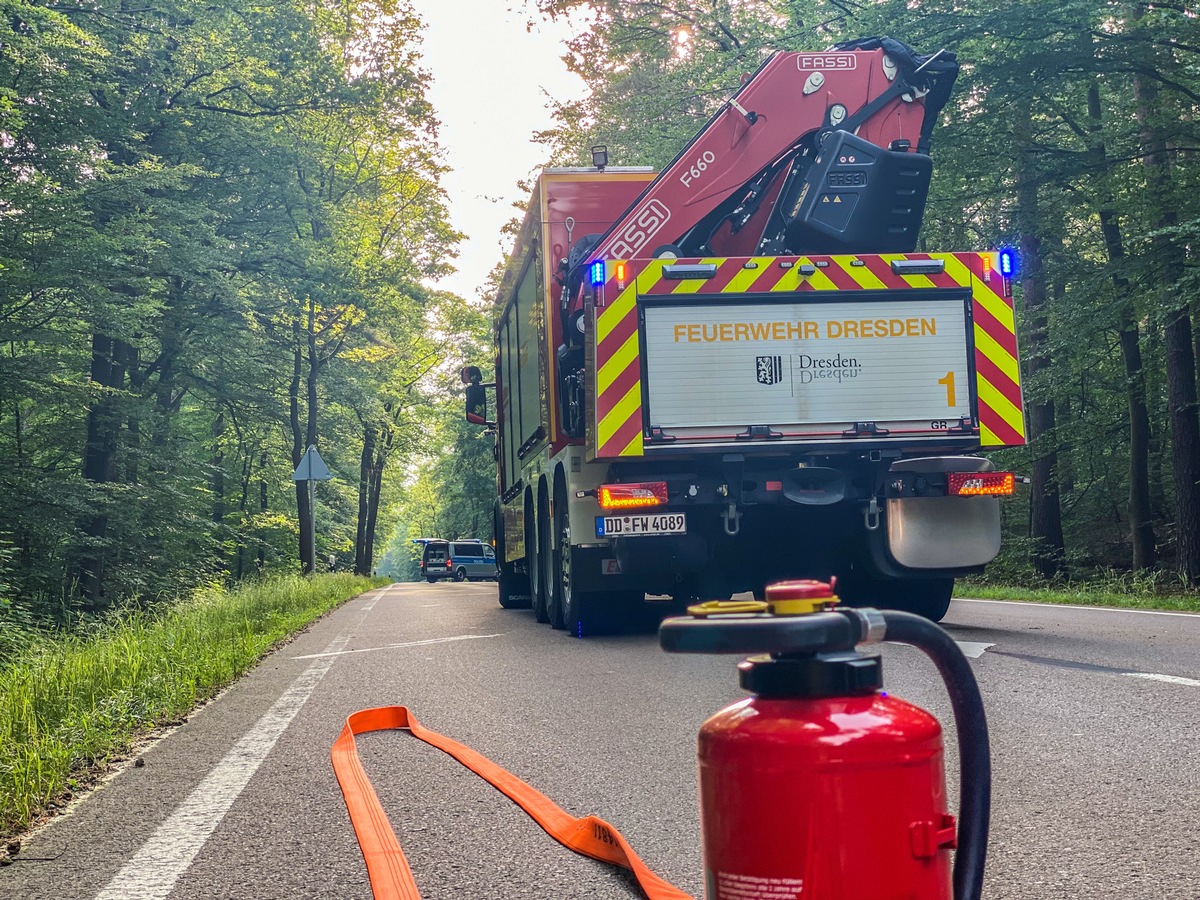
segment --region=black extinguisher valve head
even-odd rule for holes
[[[742,688],[758,696],[766,698],[802,698],[811,699],[862,695],[874,693],[882,687],[882,660],[878,654],[864,654],[853,651],[810,655],[756,656],[739,663],[739,680]]]

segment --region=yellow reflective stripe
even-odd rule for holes
[[[1004,442],[999,439],[987,426],[980,423],[980,440],[981,446],[1004,446]]]
[[[1020,373],[1018,364],[1008,351],[999,345],[990,334],[976,324],[974,329],[976,348],[989,360],[999,368],[1016,384],[1020,384]]]
[[[770,288],[770,292],[794,291],[798,289],[800,281],[798,267],[795,267],[782,271]]]
[[[859,287],[866,289],[887,289],[887,287],[866,265],[856,266],[851,265],[852,260],[844,257],[834,257],[834,264],[838,265]]]
[[[619,456],[643,456],[643,443],[642,434],[639,432],[630,442],[628,445],[619,452]]]
[[[1005,328],[1010,332],[1015,333],[1015,320],[1012,308],[995,292],[986,284],[978,280],[974,280],[972,292],[974,302],[984,308]],[[956,256],[946,256],[947,271],[961,285],[972,284],[972,275],[970,271]],[[999,275],[994,275],[995,280],[999,281]]]
[[[765,271],[765,267],[769,266],[773,258],[769,257],[753,257],[750,261],[758,264],[758,268],[748,269],[743,267],[723,290],[723,292],[736,293],[746,291]]]
[[[639,379],[631,387],[624,397],[616,403],[611,411],[598,423],[597,432],[597,443],[599,448],[604,449],[622,425],[637,413],[640,408],[641,388]]]
[[[636,285],[637,291],[641,293],[648,293],[652,287],[662,280],[662,261],[656,260],[648,263],[644,269],[638,274]]]
[[[639,346],[638,337],[636,332],[602,364],[597,374],[597,390],[601,393],[609,386],[624,372],[629,365],[637,359]]]
[[[982,377],[977,377],[977,383],[979,400],[1003,419],[1012,429],[1023,437],[1025,433],[1022,412],[1010,402],[1005,396]]]
[[[831,291],[838,290],[838,286],[831,280],[822,268],[817,268],[813,274],[806,277],[808,282],[815,290],[824,291]]]
[[[1011,333],[1015,333],[1015,318],[1012,308],[994,292],[984,285],[977,283],[972,293],[974,302],[988,311],[997,321],[1003,327]]]
[[[945,260],[945,272],[960,286],[966,287],[971,285],[973,278],[972,272],[960,258],[953,254],[938,254],[933,257]]]
[[[597,319],[597,345],[606,338],[621,321],[634,310],[637,291],[635,285],[631,283],[611,304],[600,310]]]

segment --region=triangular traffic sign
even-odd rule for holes
[[[310,444],[292,476],[293,481],[330,480],[334,477],[321,457],[315,445]]]

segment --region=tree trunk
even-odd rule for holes
[[[1153,567],[1157,557],[1149,474],[1151,432],[1138,324],[1132,302],[1129,279],[1124,275],[1122,267],[1126,262],[1123,239],[1112,203],[1111,191],[1103,187],[1098,204],[1098,215],[1119,310],[1117,328],[1125,375],[1125,398],[1129,420],[1129,497],[1128,508],[1133,569],[1143,570]],[[1102,109],[1099,85],[1094,80],[1088,88],[1088,109],[1091,135],[1089,145],[1093,176],[1099,184],[1106,184],[1109,163],[1102,135]]]
[[[1048,296],[1040,234],[1041,227],[1037,177],[1038,168],[1032,147],[1030,109],[1026,107],[1014,125],[1020,156],[1016,179],[1022,260],[1021,281],[1025,306],[1030,322],[1026,356],[1031,387],[1028,406],[1031,448],[1033,455],[1031,472],[1030,533],[1034,543],[1033,566],[1042,577],[1051,578],[1064,574],[1066,569],[1059,486],[1057,480],[1057,442],[1054,400],[1049,377],[1051,358],[1047,332],[1046,302]]]
[[[99,390],[88,411],[86,444],[83,462],[83,478],[96,485],[106,485],[115,480],[120,422],[115,393],[124,388],[125,366],[124,360],[125,344],[104,334],[93,334],[90,380]],[[105,501],[100,501],[99,511],[81,524],[81,529],[88,539],[87,548],[81,558],[78,575],[80,591],[87,611],[96,612],[104,608],[104,541],[107,534],[108,522]]]
[[[226,427],[224,413],[219,413],[212,422],[211,433],[213,439],[212,474],[213,507],[212,512],[212,520],[219,528],[224,522],[226,511],[226,485],[225,458],[222,444],[222,440]]]
[[[1197,450],[1200,446],[1200,420],[1197,415],[1196,370],[1192,339],[1191,320],[1185,305],[1172,314],[1165,327],[1167,388],[1172,436],[1172,455],[1176,501],[1176,526],[1178,550],[1177,566],[1186,584],[1191,586],[1200,582],[1200,467],[1197,463]]]
[[[265,515],[269,508],[269,488],[267,480],[264,476],[259,483],[259,512]],[[259,573],[265,571],[266,561],[266,542],[261,532],[257,537],[258,542],[257,561],[257,569]],[[260,458],[260,471],[266,473],[268,458],[264,451]]]
[[[377,435],[378,431],[374,424],[364,422],[362,452],[360,458],[360,466],[358,492],[358,508],[354,571],[358,575],[370,575],[367,545],[368,541],[368,524],[370,505],[370,496]]]
[[[1177,215],[1173,204],[1171,157],[1158,120],[1166,114],[1159,106],[1157,82],[1136,74],[1132,82],[1144,153],[1143,161],[1147,176],[1147,196],[1155,218],[1153,228],[1161,234],[1152,241],[1148,268],[1165,314],[1164,340],[1168,405],[1172,439],[1173,480],[1176,503],[1176,566],[1186,585],[1200,584],[1200,416],[1197,409],[1196,369],[1191,322],[1186,299],[1180,297],[1180,281],[1184,273],[1183,250],[1166,231],[1177,224]]]
[[[293,324],[293,371],[289,386],[289,422],[293,439],[292,455],[293,467],[298,467],[305,451],[304,434],[301,429],[300,414],[300,389],[303,372],[303,347],[300,337],[300,324],[297,319]],[[297,507],[299,544],[298,551],[302,574],[311,575],[315,570],[315,562],[310,551],[312,544],[311,540],[309,496],[307,482],[295,481]]]
[[[364,574],[368,575],[373,573],[374,566],[373,561],[374,545],[380,501],[384,468],[391,446],[391,434],[390,429],[384,440],[377,450],[375,462],[373,469],[370,489],[367,526],[365,536],[365,544],[366,548]]]

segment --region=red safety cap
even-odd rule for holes
[[[834,598],[834,587],[837,579],[831,579],[830,583],[808,579],[798,579],[771,584],[766,587],[766,598],[768,602],[774,601],[825,598]]]

